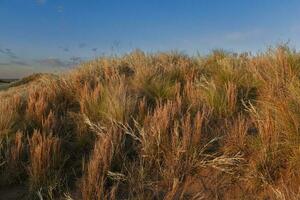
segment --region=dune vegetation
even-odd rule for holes
[[[4,80],[0,79],[0,90],[6,89],[11,81],[12,82],[14,81],[12,80]]]
[[[138,51],[122,56],[103,57],[83,64],[79,67],[61,75],[34,75],[21,81],[0,93],[0,189],[21,186],[27,189],[22,198],[33,199],[81,199],[85,200],[120,199],[265,199],[299,199],[300,167],[300,54],[285,46],[281,46],[253,56],[249,53],[238,54],[222,51],[215,51],[206,56],[190,56],[175,52],[148,54]]]

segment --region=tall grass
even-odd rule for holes
[[[191,57],[176,52],[166,53],[148,54],[138,51],[119,57],[104,57],[85,63],[80,67],[60,76],[40,75],[28,78],[0,94],[0,186],[23,185],[27,187],[28,198],[58,199],[64,197],[87,200],[100,199],[299,199],[300,174],[298,170],[300,166],[299,134],[300,120],[300,54],[284,45],[256,55],[246,54],[235,54],[217,50],[206,56]]]

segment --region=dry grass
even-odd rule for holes
[[[146,54],[140,51],[119,57],[104,57],[84,64],[79,68],[60,76],[42,75],[33,76],[21,81],[17,85],[0,93],[0,180],[1,186],[20,184],[27,186],[29,198],[38,199],[76,198],[85,200],[102,199],[273,199],[299,199],[300,168],[300,124],[300,54],[283,45],[258,55],[238,54],[216,51],[206,57],[191,57],[174,52],[170,53]]]
[[[59,189],[60,185],[63,181],[62,176],[62,170],[64,161],[61,154],[61,143],[59,139],[50,135],[46,135],[45,133],[41,133],[37,131],[35,131],[32,136],[29,140],[29,149],[30,163],[28,167],[29,183],[29,190],[33,193],[37,191],[44,192],[42,193],[47,193],[47,196],[52,198],[53,192]]]

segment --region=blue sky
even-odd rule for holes
[[[216,48],[222,48],[226,50],[240,52],[245,51],[260,52],[270,45],[289,41],[292,47],[300,48],[300,1],[296,0],[283,1],[279,0],[125,0],[0,0],[0,78],[9,77],[20,77],[34,72],[59,71],[66,69],[82,60],[90,59],[103,54],[120,53],[126,53],[138,48],[148,52],[176,50],[191,54],[198,52],[205,54]]]

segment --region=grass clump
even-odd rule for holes
[[[64,158],[62,157],[61,146],[61,141],[56,137],[35,131],[32,136],[29,140],[29,149],[30,163],[28,167],[29,183],[29,191],[34,194],[38,192],[43,195],[45,195],[45,198],[53,199],[55,192],[60,190],[61,185],[64,180],[63,179],[62,169],[64,166]]]

